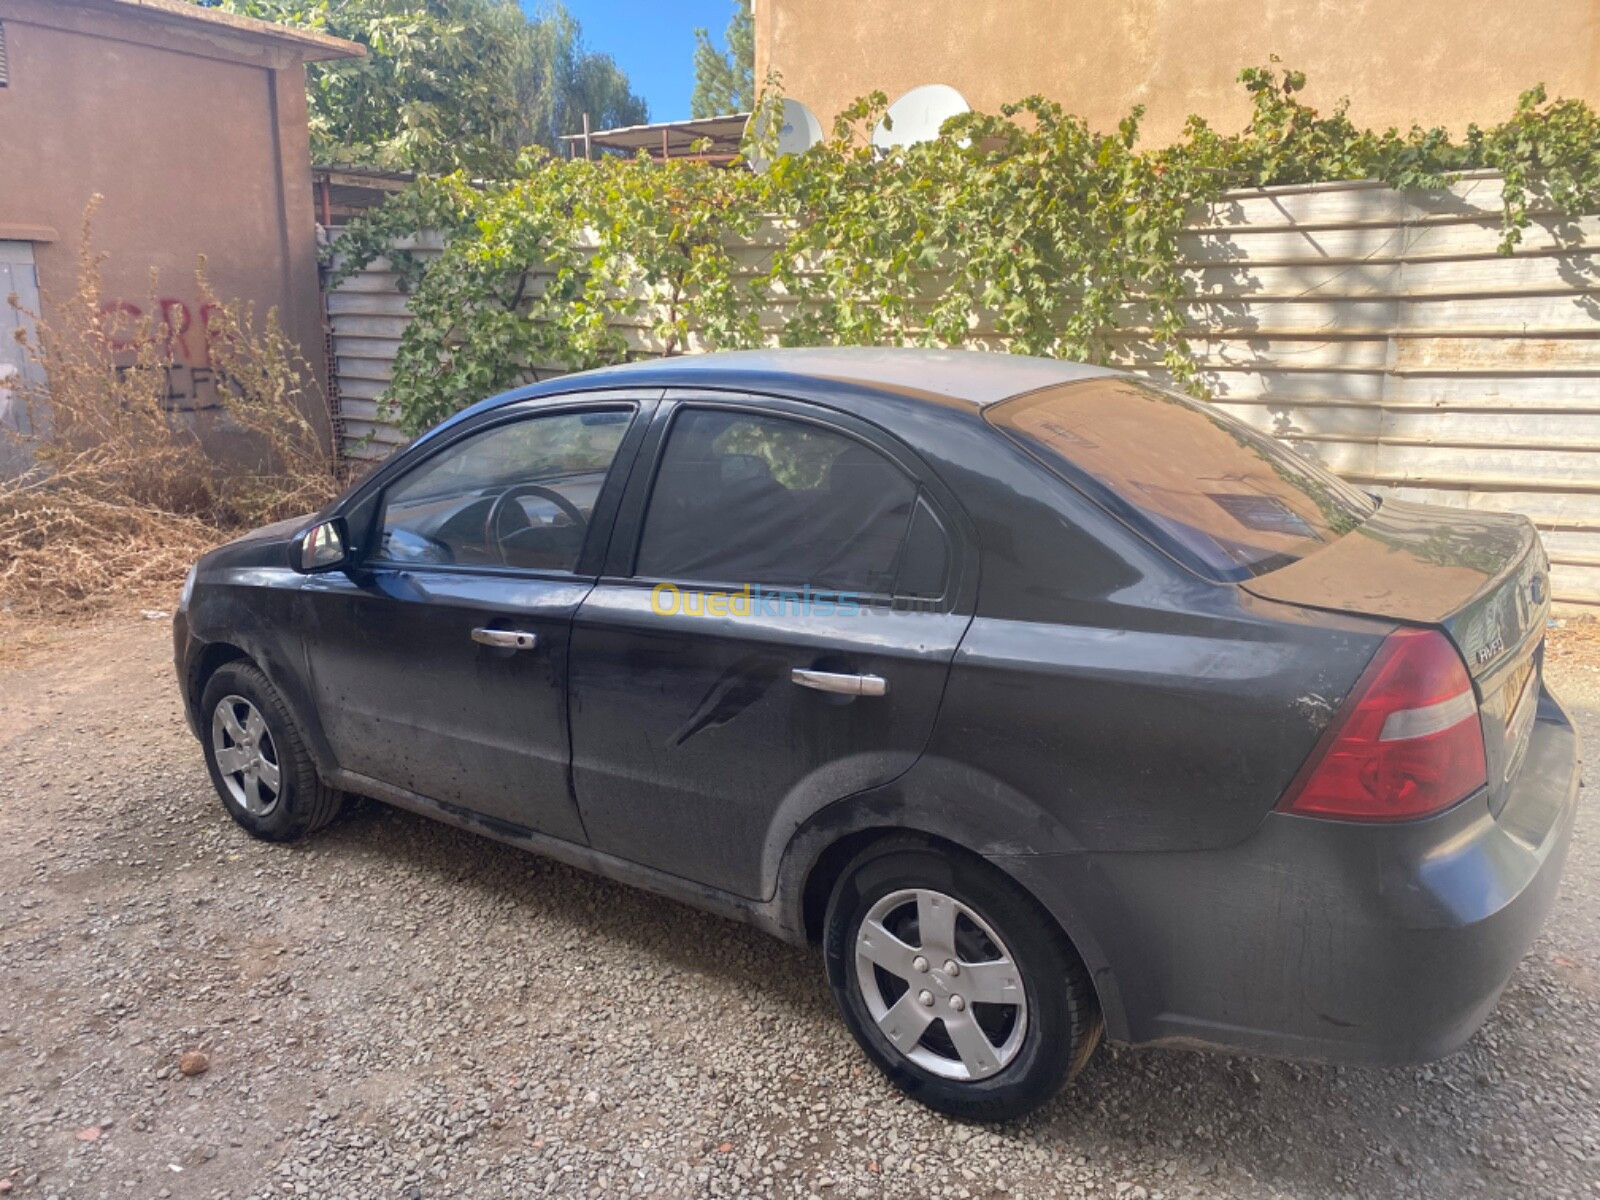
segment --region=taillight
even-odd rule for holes
[[[1405,820],[1447,809],[1487,783],[1485,754],[1476,698],[1462,659],[1447,638],[1434,630],[1402,630],[1388,636],[1278,805],[1281,810],[1305,815],[1367,821]]]

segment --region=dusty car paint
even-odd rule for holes
[[[253,657],[290,702],[327,780],[754,923],[795,941],[807,938],[812,871],[842,839],[874,830],[915,829],[983,855],[1025,886],[1064,928],[1091,969],[1112,1037],[1383,1060],[1442,1054],[1472,1032],[1511,972],[1550,903],[1576,806],[1576,735],[1537,675],[1542,551],[1527,525],[1386,503],[1361,538],[1240,586],[1200,578],[989,426],[984,412],[1022,390],[1105,376],[1102,369],[973,354],[814,351],[705,356],[568,377],[484,402],[425,435],[320,515],[345,517],[358,562],[347,570],[304,577],[287,568],[288,532],[225,546],[202,561],[191,607],[175,619],[179,670],[192,715],[206,667],[228,652]],[[944,518],[959,569],[938,611],[905,618],[681,619],[655,613],[631,565],[666,424],[679,405],[741,403],[818,420],[877,446],[923,484]],[[572,576],[554,581],[497,571],[363,569],[382,488],[438,447],[517,411],[622,400],[637,410]],[[1352,826],[1273,810],[1385,637],[1402,624],[1436,624],[1454,636],[1477,674],[1492,785],[1440,816],[1399,826]],[[886,697],[822,697],[783,681],[794,666],[880,673],[892,683]],[[549,653],[524,659],[470,643],[469,628],[485,619],[528,624]],[[1520,746],[1507,743],[1513,677],[1538,697]]]

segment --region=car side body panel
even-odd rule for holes
[[[307,679],[325,730],[343,769],[573,841],[583,842],[583,827],[568,786],[569,742],[565,688],[572,614],[592,586],[585,580],[524,578],[383,566],[310,577],[301,593],[300,623],[307,648]],[[526,633],[537,639],[535,653],[475,644],[471,634],[478,628]]]
[[[903,442],[832,407],[728,392],[668,391],[624,500],[604,574],[575,616],[570,684],[573,786],[595,848],[753,899],[771,899],[776,862],[763,853],[777,828],[795,829],[817,810],[902,775],[917,761],[933,729],[951,660],[971,617],[977,574],[978,548],[951,495]],[[946,597],[936,611],[900,612],[872,604],[773,588],[758,579],[699,585],[678,580],[672,612],[658,611],[650,579],[632,577],[641,520],[676,413],[737,417],[742,414],[783,419],[850,440],[925,487],[943,518],[950,556]],[[796,686],[790,674],[797,669],[885,679],[884,695],[831,695]],[[756,589],[744,598],[745,614],[706,612],[709,596],[721,607],[740,605],[739,583]],[[718,517],[737,523],[738,511]]]
[[[811,873],[843,839],[879,831],[914,830],[983,856],[1026,888],[1070,936],[1093,976],[1111,1038],[1124,1042],[1223,1046],[1362,1061],[1402,1061],[1448,1052],[1480,1023],[1549,909],[1576,809],[1577,738],[1559,705],[1543,692],[1526,761],[1502,805],[1479,793],[1429,819],[1381,826],[1292,816],[1274,808],[1387,635],[1416,616],[1379,610],[1318,611],[1309,599],[1200,579],[986,423],[982,355],[925,355],[926,382],[897,382],[885,352],[815,352],[645,364],[540,384],[478,405],[429,433],[323,512],[347,516],[355,543],[368,537],[379,491],[419,457],[512,404],[534,409],[620,389],[666,397],[676,390],[818,409],[879,432],[937,494],[965,544],[961,601],[937,616],[938,695],[919,697],[925,736],[861,771],[791,772],[786,788],[737,813],[737,846],[703,846],[723,831],[701,818],[674,834],[658,813],[639,823],[644,836],[587,843],[343,771],[318,721],[293,603],[304,579],[287,568],[288,528],[220,549],[202,559],[192,608],[175,619],[180,676],[188,681],[207,644],[226,642],[254,658],[290,702],[329,781],[756,925],[794,941],[806,938]],[[617,734],[584,710],[602,691],[667,687],[683,631],[645,629],[626,558],[649,491],[635,481],[617,496],[578,573],[597,582],[590,630],[576,603],[569,695],[579,774],[609,760]],[[721,665],[706,661],[673,702],[695,709]],[[1016,378],[1089,377],[1107,372],[1031,361]],[[629,804],[598,797],[594,810],[612,834],[626,830]],[[711,716],[687,740],[739,721],[711,700]],[[721,799],[735,796],[739,762],[697,767],[724,770]],[[643,641],[603,646],[619,616]],[[768,714],[759,732],[770,741],[799,726]],[[658,739],[684,726],[676,720],[644,726]],[[942,391],[940,369],[965,381]],[[679,853],[688,835],[705,853]]]
[[[791,813],[813,811],[897,777],[915,764],[933,727],[953,653],[969,618],[952,614],[897,616],[766,614],[721,617],[657,613],[645,588],[599,585],[579,610],[573,641],[573,778],[585,825],[596,848],[751,898],[772,894],[761,878],[762,848],[775,826],[795,825]],[[889,691],[883,696],[830,695],[796,686],[789,677],[796,668],[885,678]]]
[[[210,736],[201,724],[197,708],[203,681],[198,675],[210,647],[234,647],[266,674],[289,706],[307,737],[307,744],[321,771],[333,771],[338,763],[325,736],[307,683],[306,660],[297,617],[297,596],[307,577],[292,570],[288,563],[288,544],[293,533],[313,519],[309,517],[280,523],[210,552],[202,561],[203,586],[197,586],[190,608],[175,615],[175,660],[189,722],[197,736]]]
[[[956,658],[946,699],[929,753],[969,764],[1031,798],[1085,850],[1194,850],[1231,844],[1254,831],[1290,782],[1377,647],[1384,630],[1344,629],[1257,619],[1245,615],[1205,617],[1170,613],[1162,630],[1110,626],[975,619]],[[991,736],[996,727],[1011,731],[1002,746]],[[1140,751],[1161,744],[1159,756]]]
[[[1436,816],[1397,825],[1325,821],[1273,812],[1250,837],[1227,848],[1185,852],[1078,853],[997,857],[992,860],[1039,897],[1070,932],[1075,924],[1100,936],[1079,945],[1100,992],[1110,1038],[1135,1044],[1236,1049],[1256,1053],[1378,1064],[1428,1061],[1453,1051],[1478,1029],[1550,912],[1578,808],[1578,739],[1566,712],[1545,692],[1525,765],[1503,810],[1494,815],[1485,791]]]

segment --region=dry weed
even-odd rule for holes
[[[140,596],[171,590],[203,549],[255,524],[320,508],[335,488],[334,462],[326,437],[306,414],[321,411],[312,374],[270,311],[260,324],[247,304],[218,301],[198,270],[219,405],[215,420],[257,448],[254,462],[224,467],[210,460],[194,426],[167,404],[171,344],[158,316],[127,317],[118,306],[103,305],[100,270],[105,256],[92,250],[90,227],[98,196],[85,215],[78,283],[72,296],[33,315],[34,336],[17,335],[44,374],[44,385],[20,390],[32,433],[20,437],[34,464],[17,477],[0,481],[0,605],[21,613],[67,614],[84,611],[115,595]],[[160,313],[158,302],[143,311]]]

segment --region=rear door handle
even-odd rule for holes
[[[493,647],[517,650],[531,650],[537,646],[537,636],[533,633],[517,630],[505,630],[480,627],[471,630],[471,637],[474,642]]]
[[[869,696],[884,696],[888,690],[888,681],[881,677],[869,674],[849,674],[794,668],[791,672],[791,682],[802,687],[835,694]]]

